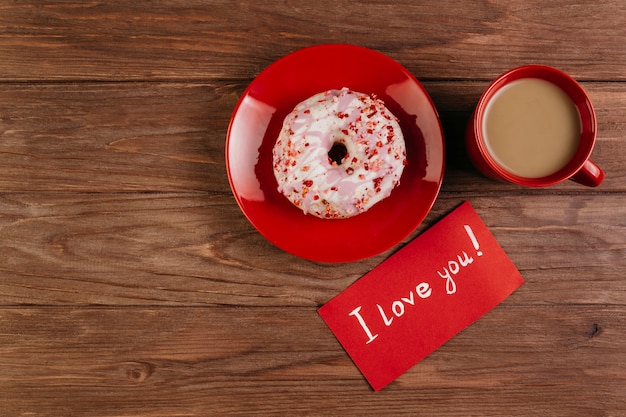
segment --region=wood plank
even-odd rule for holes
[[[540,1],[511,2],[504,0],[473,2],[462,7],[455,1],[406,1],[395,4],[367,3],[357,6],[350,2],[325,0],[307,4],[284,2],[278,7],[274,3],[247,1],[234,3],[227,1],[160,1],[146,8],[144,4],[130,1],[110,3],[69,1],[52,4],[31,0],[27,2],[4,2],[0,7],[0,72],[3,80],[140,80],[157,79],[182,80],[250,79],[275,60],[299,48],[322,43],[349,43],[362,45],[387,53],[423,79],[491,79],[505,70],[526,63],[542,63],[558,67],[581,79],[604,80],[625,80],[626,54],[626,11],[623,1]]]
[[[192,305],[319,306],[340,292],[403,245],[363,261],[343,264],[321,264],[294,257],[271,245],[247,221],[231,196],[206,194],[123,193],[118,194],[68,192],[31,194],[8,193],[0,195],[0,293],[3,305],[25,304]],[[567,194],[491,195],[443,193],[427,219],[409,238],[415,237],[465,200],[470,201],[527,281],[514,300],[521,305],[574,303],[626,305],[623,276],[626,265],[626,207],[623,194]]]
[[[493,416],[561,415],[588,417],[618,415],[626,408],[626,354],[622,346],[626,333],[625,306],[513,306],[507,300],[384,389],[375,395],[313,308],[143,308],[133,307],[103,308],[42,307],[0,308],[0,400],[7,415],[57,416],[62,415],[136,416],[279,415],[302,413],[309,415],[470,415]]]
[[[230,193],[224,159],[224,143],[231,113],[246,84],[132,83],[96,83],[38,84],[0,84],[0,191],[84,191],[88,192],[135,191],[192,191]],[[425,87],[431,95],[441,115],[447,143],[447,162],[444,191],[467,192],[484,190],[521,191],[519,187],[496,183],[481,176],[471,165],[465,152],[464,129],[474,107],[487,82],[424,82]],[[626,168],[623,142],[626,135],[626,83],[583,83],[594,103],[598,114],[599,134],[593,158],[606,172],[607,177],[599,191],[626,191]],[[584,187],[567,182],[550,189],[554,191],[589,192]]]
[[[168,191],[172,190],[230,192],[224,162],[224,144],[231,112],[238,98],[238,93],[231,87],[196,84],[71,84],[46,84],[4,85],[0,87],[0,156],[0,190],[151,191]]]

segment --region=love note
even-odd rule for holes
[[[465,202],[451,213],[320,308],[319,313],[375,391],[379,391],[505,299],[524,282],[519,272],[469,203]]]

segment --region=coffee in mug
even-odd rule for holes
[[[481,98],[467,130],[466,140],[470,157],[477,168],[489,177],[529,186],[542,186],[551,185],[569,178],[586,185],[598,186],[605,176],[600,168],[588,159],[595,142],[596,128],[595,112],[585,92],[572,78],[553,68],[535,65],[529,65],[512,70],[499,77],[490,85]]]
[[[544,177],[554,173],[563,168],[574,156],[580,141],[580,119],[576,108],[567,94],[550,82],[535,77],[514,81],[497,92],[486,107],[483,125],[483,133],[488,151],[494,159],[508,171],[521,177],[534,178]]]

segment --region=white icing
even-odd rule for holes
[[[406,162],[406,152],[404,138],[396,117],[388,110],[380,99],[344,88],[340,90],[331,90],[317,94],[298,104],[286,118],[273,150],[273,167],[279,191],[304,212],[322,218],[347,218],[363,212],[390,195],[392,190],[398,185]],[[338,163],[332,163],[328,154],[333,144],[344,144],[348,154]]]

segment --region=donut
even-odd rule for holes
[[[319,93],[299,103],[285,118],[272,152],[274,173],[278,186],[278,191],[305,213],[324,219],[337,219],[348,218],[362,213],[389,196],[394,188],[398,186],[404,168],[407,163],[405,142],[398,120],[376,96],[353,91],[345,87]]]

